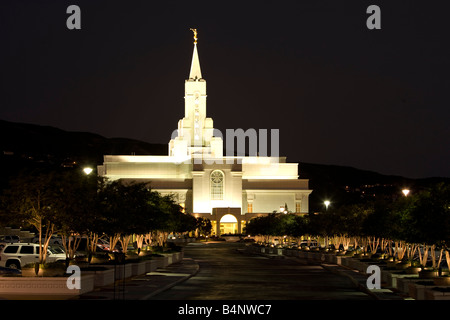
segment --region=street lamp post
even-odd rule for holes
[[[323,202],[325,203],[324,204],[326,208],[327,211],[329,205],[330,205],[331,202],[327,200]]]
[[[402,192],[403,193],[406,198],[410,192],[410,190],[408,189],[403,189]]]
[[[288,213],[288,208],[286,203],[284,206],[280,206],[280,212],[286,214]]]

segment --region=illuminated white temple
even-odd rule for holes
[[[193,54],[189,77],[185,82],[185,117],[179,120],[178,127],[168,145],[168,156],[110,155],[104,155],[104,164],[98,167],[98,174],[113,180],[121,179],[127,182],[148,182],[150,187],[164,195],[172,194],[174,198],[188,213],[209,218],[213,222],[213,234],[241,233],[246,222],[256,216],[279,211],[281,207],[292,213],[303,214],[308,213],[308,199],[310,192],[307,179],[299,179],[298,163],[287,163],[285,157],[253,156],[224,156],[224,145],[222,137],[216,137],[212,119],[206,116],[206,82],[201,73],[195,29]]]

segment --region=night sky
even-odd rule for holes
[[[14,0],[0,2],[0,42],[1,84],[0,120],[48,125],[71,131],[88,131],[108,137],[127,137],[154,143],[168,143],[172,132],[184,114],[184,81],[188,77],[193,47],[191,28],[198,28],[198,47],[202,73],[207,82],[207,111],[217,129],[280,129],[280,154],[286,156],[288,161],[342,165],[413,178],[437,176],[450,177],[450,114],[448,96],[450,89],[450,38],[449,7],[445,1],[365,1],[359,0],[305,1],[113,1]],[[81,9],[81,30],[68,30],[66,7],[76,3]],[[368,30],[366,7],[376,3],[381,9],[381,30]]]

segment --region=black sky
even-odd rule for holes
[[[167,143],[180,118],[184,116],[184,81],[188,76],[193,49],[191,27],[197,28],[199,33],[198,47],[203,77],[207,80],[207,114],[214,119],[214,126],[223,132],[228,128],[280,129],[280,151],[289,161],[344,165],[414,178],[436,176],[450,177],[450,112],[448,107],[450,42],[448,17],[449,7],[445,1],[388,1],[336,0],[330,1],[85,1],[16,1],[2,1],[0,15],[1,71],[2,77],[0,119],[53,126],[72,131],[89,131],[108,137],[129,137],[155,143]],[[381,7],[381,30],[367,30],[367,7],[373,3]],[[68,30],[66,7],[76,3],[81,9],[81,30]]]

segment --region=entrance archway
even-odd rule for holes
[[[225,214],[220,220],[220,234],[234,234],[238,233],[238,222],[235,216],[231,214]]]

